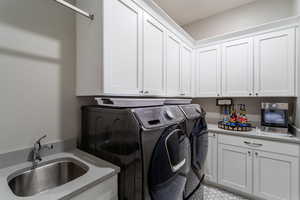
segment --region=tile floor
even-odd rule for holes
[[[243,197],[239,196],[238,196],[232,193],[230,193],[226,191],[215,188],[208,186],[204,186],[204,200],[249,200]]]

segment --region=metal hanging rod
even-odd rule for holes
[[[76,13],[80,13],[79,14],[88,18],[92,20],[94,19],[94,15],[84,11],[73,5],[63,0],[53,0],[56,2],[76,12]]]

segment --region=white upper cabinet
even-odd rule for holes
[[[165,96],[167,91],[169,96],[179,96],[183,91],[186,95],[190,95],[191,85],[189,76],[191,63],[190,52],[184,51],[182,65],[186,66],[181,69],[181,55],[180,53],[181,45],[187,46],[192,44],[189,39],[185,40],[184,36],[166,23],[168,23],[153,10],[145,4],[138,1],[126,0],[97,0],[81,1],[77,0],[77,5],[95,16],[94,20],[89,20],[81,16],[77,16],[77,56],[76,91],[78,96],[96,96],[100,95],[121,96]],[[182,69],[183,75],[179,74]],[[184,45],[181,41],[187,42]]]
[[[166,75],[167,95],[170,96],[178,96],[181,94],[180,81],[180,69],[181,61],[180,57],[181,53],[181,44],[179,40],[172,34],[171,33],[167,33],[167,39],[166,60],[166,71],[167,69]]]
[[[76,2],[79,7],[95,16],[94,21],[76,15],[77,46],[76,90],[77,96],[139,96],[214,97],[277,96],[296,96],[296,82],[297,78],[296,69],[296,25],[289,24],[289,28],[277,27],[273,24],[274,29],[256,32],[252,29],[243,32],[250,33],[246,36],[239,35],[238,38],[219,37],[223,39],[217,42],[214,37],[206,41],[213,41],[213,47],[206,44],[204,48],[194,49],[193,41],[186,35],[182,34],[182,30],[178,30],[147,4],[134,0],[77,0]]]
[[[165,57],[165,28],[157,21],[144,11],[144,21],[143,48],[143,91],[141,91],[145,94],[152,95],[164,95],[165,89]]]
[[[196,72],[197,74],[196,83],[197,81],[196,88],[196,96],[203,97],[215,97],[220,96],[221,88],[221,57],[220,46],[212,46],[210,47],[209,47],[198,49],[196,54],[197,60]]]
[[[141,82],[141,78],[142,40],[141,36],[142,30],[142,11],[136,4],[129,0],[110,0],[104,2],[104,18],[105,16],[104,31],[104,64],[105,68],[104,73],[104,93],[125,94],[138,94],[142,87]]]
[[[253,38],[247,38],[245,39],[237,40],[229,42],[223,44],[222,51],[222,96],[252,96],[253,92]]]
[[[183,45],[182,44],[181,53],[181,73],[180,71],[181,77],[181,96],[188,96],[188,97],[192,96],[192,76],[193,58],[193,50]]]
[[[260,35],[254,38],[254,45],[255,71],[255,94],[259,96],[295,96],[295,28]]]

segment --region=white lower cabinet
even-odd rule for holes
[[[222,135],[218,135],[218,184],[267,200],[300,200],[299,191],[299,156],[300,148],[298,144],[293,144],[283,143],[265,140],[245,138],[236,136]]]
[[[118,200],[118,186],[117,175],[113,177],[87,190],[72,198],[70,199],[73,200]]]
[[[243,192],[250,193],[252,192],[252,152],[248,149],[229,145],[221,144],[217,147],[219,148],[218,155],[218,183],[238,190]]]
[[[291,156],[282,155],[260,151],[254,151],[254,169],[253,173],[254,181],[254,195],[265,199],[276,200],[299,200],[299,159]]]
[[[217,137],[216,133],[213,133],[209,132],[208,143],[208,148],[207,159],[205,165],[205,173],[206,177],[205,180],[208,180],[206,181],[217,183],[217,161],[217,154],[218,156],[217,147],[218,143],[217,142]]]

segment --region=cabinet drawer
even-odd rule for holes
[[[264,140],[251,138],[241,137],[237,136],[223,135],[219,135],[219,143],[225,144],[238,146],[247,148],[252,149],[271,152],[288,155],[297,156],[298,158],[300,149],[299,150],[299,145],[295,144],[290,144],[277,142]]]

